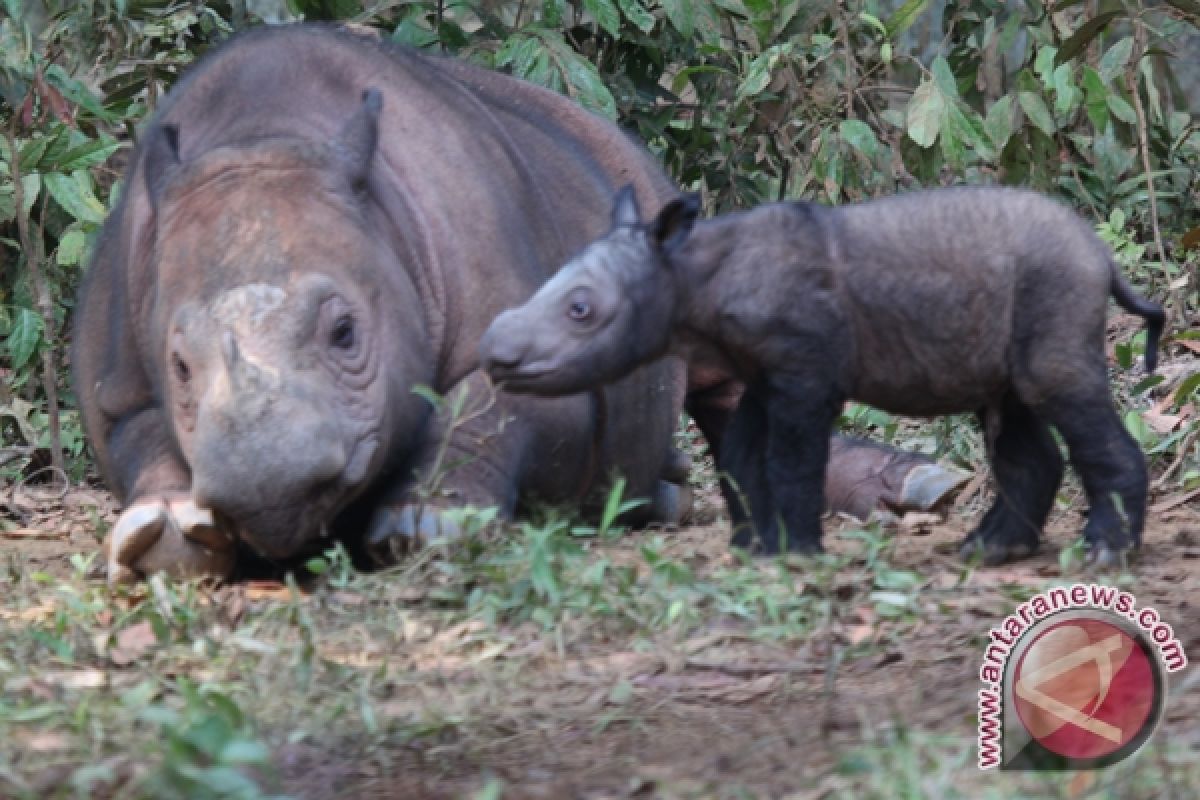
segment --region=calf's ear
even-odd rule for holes
[[[633,184],[626,184],[615,195],[612,211],[612,224],[614,228],[629,227],[635,227],[641,223],[641,214]]]
[[[651,241],[660,252],[669,253],[684,242],[692,229],[700,210],[699,196],[693,192],[676,198],[666,204],[649,226],[648,231]]]

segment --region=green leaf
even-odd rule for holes
[[[542,7],[542,23],[549,28],[559,28],[562,24],[562,18],[565,4],[564,0],[544,0]]]
[[[642,4],[640,0],[618,0],[618,4],[625,17],[643,33],[649,33],[653,28],[656,22],[655,18]]]
[[[585,107],[613,121],[617,118],[616,102],[595,66],[589,61],[572,51],[561,56],[565,73],[564,77],[569,85],[575,89],[576,99]]]
[[[1200,3],[1196,0],[1164,0],[1167,4],[1190,15],[1194,19],[1200,18]]]
[[[37,173],[28,173],[23,174],[21,182],[23,194],[23,212],[28,215],[31,211],[40,193],[42,185],[42,176]]]
[[[66,232],[59,241],[56,258],[58,264],[62,266],[74,266],[80,264],[86,244],[86,237],[82,230],[76,228]]]
[[[19,370],[26,365],[36,352],[43,328],[43,324],[41,316],[29,308],[18,308],[15,312],[7,339],[6,344],[14,370]]]
[[[265,764],[269,760],[270,750],[261,742],[243,739],[235,739],[224,746],[220,751],[219,762],[226,764]]]
[[[1054,59],[1055,65],[1060,65],[1073,58],[1084,50],[1108,25],[1114,18],[1125,15],[1124,9],[1120,9],[1102,13],[1085,22],[1081,27],[1064,42]]]
[[[94,195],[90,175],[85,171],[79,171],[69,175],[58,173],[49,173],[43,176],[46,187],[57,203],[75,219],[84,222],[98,224],[103,223],[105,208]]]
[[[1191,374],[1180,383],[1173,394],[1173,401],[1176,408],[1180,407],[1200,391],[1200,371]]]
[[[1100,60],[1098,69],[1106,84],[1110,82],[1121,73],[1131,57],[1134,43],[1132,37],[1125,37],[1117,42],[1104,53]]]
[[[1114,92],[1107,95],[1106,101],[1108,108],[1116,118],[1129,124],[1137,124],[1137,117],[1134,108],[1122,97],[1118,94]]]
[[[1085,108],[1090,121],[1097,130],[1101,132],[1107,128],[1109,118],[1107,104],[1108,89],[1099,73],[1090,66],[1084,68],[1082,81],[1085,94]]]
[[[69,173],[88,168],[104,163],[120,146],[119,142],[105,134],[99,138],[89,141],[72,148],[55,158],[53,163],[46,167],[47,171],[53,171]]]
[[[987,113],[984,125],[985,132],[997,150],[1002,150],[1011,136],[1013,120],[1012,95],[1006,95],[994,103]]]
[[[842,139],[852,147],[871,159],[875,157],[879,149],[879,144],[875,134],[869,126],[861,120],[853,119],[842,120],[839,126],[839,133]]]
[[[741,85],[738,89],[737,96],[741,98],[758,95],[767,87],[770,82],[772,74],[779,60],[791,52],[792,46],[789,42],[772,46],[756,57],[750,64]]]
[[[1057,49],[1052,46],[1044,46],[1038,52],[1034,62],[1034,71],[1041,79],[1043,88],[1048,89],[1052,87],[1052,77]]]
[[[678,32],[685,37],[691,37],[695,27],[695,0],[661,0],[661,4],[666,14],[668,19]]]
[[[931,72],[939,90],[946,99],[956,99],[959,95],[958,88],[952,70],[944,57],[938,55],[934,60],[931,66]]]
[[[618,35],[620,27],[620,14],[613,0],[584,0],[583,5],[585,9],[596,21],[599,26],[614,37]]]
[[[1052,78],[1056,98],[1055,105],[1056,114],[1064,115],[1070,112],[1077,106],[1082,94],[1075,86],[1072,79],[1072,67],[1067,64],[1062,64],[1055,69]]]
[[[1057,129],[1053,117],[1039,94],[1028,91],[1020,91],[1018,95],[1019,104],[1029,118],[1032,123],[1048,136],[1053,136]]]
[[[911,97],[907,107],[906,120],[907,133],[911,139],[923,148],[930,148],[937,139],[946,103],[941,93],[933,82],[926,80],[921,83]]]
[[[1143,418],[1140,412],[1136,410],[1129,410],[1124,417],[1124,422],[1127,429],[1137,442],[1144,448],[1155,443],[1155,436]]]
[[[885,37],[889,36],[887,28],[879,18],[871,14],[864,11],[859,13],[859,18],[861,19],[876,30]]]
[[[900,34],[907,30],[925,10],[928,5],[929,0],[908,0],[886,21],[886,34],[889,39],[894,39]]]

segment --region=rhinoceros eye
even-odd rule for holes
[[[335,323],[332,329],[330,337],[330,342],[333,347],[345,350],[349,350],[353,348],[355,343],[355,328],[353,318],[348,315],[342,315]]]
[[[568,316],[573,320],[579,322],[586,321],[592,316],[593,310],[592,305],[590,301],[589,294],[586,290],[578,290],[570,296],[567,310]]]

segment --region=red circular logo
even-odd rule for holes
[[[1015,706],[1019,717],[1027,732],[1049,751],[1071,759],[1100,758],[1109,755],[1138,737],[1152,722],[1157,690],[1153,663],[1142,642],[1110,622],[1076,618],[1052,625],[1039,632],[1020,658],[1013,673]]]

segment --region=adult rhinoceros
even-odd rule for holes
[[[446,469],[432,503],[494,506],[511,515],[523,500],[572,501],[598,491],[615,470],[627,476],[629,493],[655,498],[650,514],[670,520],[680,512],[680,461],[670,441],[686,392],[684,368],[676,361],[659,362],[600,392],[551,400],[491,393],[476,364],[478,339],[497,312],[522,302],[580,247],[606,230],[612,194],[632,182],[643,206],[655,211],[675,190],[645,153],[616,128],[550,91],[455,61],[416,53],[324,26],[264,28],[238,37],[207,58],[174,88],[144,133],[130,165],[122,199],[105,225],[78,306],[74,361],[80,407],[104,477],[125,508],[106,544],[110,580],[129,580],[152,570],[228,574],[244,550],[282,561],[320,546],[325,535],[367,536],[375,544],[427,535],[440,517],[414,495],[415,476],[437,464]],[[421,384],[447,395],[466,389],[479,405],[455,426],[412,389]]]

